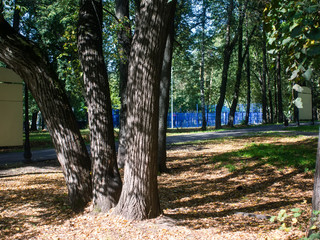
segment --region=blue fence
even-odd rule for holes
[[[186,113],[173,113],[173,124],[173,128],[202,127],[202,116],[201,112],[188,112]],[[262,114],[261,110],[260,105],[256,104],[252,104],[251,111],[249,115],[249,123],[250,125],[262,123]],[[215,126],[216,111],[214,113],[214,108],[208,107],[206,115],[207,126]],[[234,124],[241,124],[245,119],[245,113],[243,105],[239,105],[238,109],[241,111],[235,113]],[[228,121],[229,113],[229,109],[225,106],[221,115],[221,124],[226,125]],[[113,110],[113,119],[114,127],[119,127],[119,110]],[[167,124],[168,128],[172,128],[172,124],[171,122],[172,118],[171,113],[168,113],[167,120]]]
[[[176,128],[197,127],[201,127],[202,125],[202,114],[200,113],[174,113],[173,116],[173,127]],[[260,112],[251,112],[249,115],[249,123],[250,125],[254,124],[258,124],[262,123],[262,113]],[[207,126],[215,126],[215,121],[216,113],[214,112],[212,113],[207,113],[206,116]],[[235,112],[234,124],[241,124],[245,119],[245,112]],[[223,112],[221,115],[221,121],[222,125],[226,125],[228,121],[229,113],[230,112]],[[170,112],[167,117],[168,125],[167,125],[170,129],[172,126],[172,117]]]

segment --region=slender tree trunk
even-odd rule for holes
[[[126,91],[128,75],[128,64],[131,45],[131,29],[129,19],[129,0],[116,0],[116,16],[122,26],[118,33],[118,44],[119,42],[118,50],[120,57],[119,69],[120,75],[120,98],[121,102],[120,115],[120,128],[119,135],[118,158],[118,167],[123,168],[125,161],[125,150],[126,152],[125,134],[126,132],[125,127],[127,107],[127,100]]]
[[[124,183],[119,202],[114,211],[115,214],[119,214],[128,219],[143,219],[156,217],[161,213],[158,194],[157,173],[158,141],[159,107],[159,93],[161,70],[165,45],[167,36],[167,22],[171,22],[168,18],[168,7],[173,3],[166,0],[156,0],[152,1],[142,0],[140,6],[134,35],[130,52],[127,91],[126,90],[128,100],[127,107],[127,119],[126,123],[127,139],[126,163],[124,169]]]
[[[104,60],[102,46],[102,1],[81,0],[80,5],[78,28],[78,44],[79,56],[82,69],[88,109],[88,116],[91,142],[90,144],[92,165],[93,187],[93,206],[97,209],[103,211],[108,210],[116,205],[118,201],[121,192],[122,184],[117,165],[114,136],[112,112],[107,72]]]
[[[251,81],[250,70],[251,72],[250,65],[250,59],[249,48],[248,51],[246,62],[246,70],[247,88],[247,101],[246,112],[245,121],[245,125],[249,125],[250,110],[251,100]]]
[[[3,17],[2,12],[0,12],[0,60],[16,72],[26,83],[37,103],[47,123],[48,130],[49,130],[55,147],[58,159],[61,165],[68,189],[68,193],[71,205],[74,210],[82,210],[91,199],[92,193],[90,171],[90,159],[86,147],[82,138],[74,115],[62,86],[55,73],[51,68],[48,62],[43,56],[40,49],[13,30]]]
[[[234,119],[240,93],[240,88],[242,76],[242,71],[244,62],[249,50],[250,42],[255,31],[256,27],[256,25],[253,29],[248,37],[244,52],[243,51],[243,22],[245,17],[246,7],[247,1],[243,7],[239,6],[241,7],[241,12],[238,29],[238,63],[236,77],[236,81],[234,89],[232,104],[231,104],[229,116],[228,123],[229,126],[233,127],[234,123]]]
[[[267,78],[266,80],[267,72],[267,60],[266,41],[266,34],[264,30],[263,31],[263,40],[262,44],[263,60],[262,80],[262,123],[264,123],[264,125],[267,121],[267,90],[266,86]]]
[[[37,131],[37,125],[38,111],[34,111],[33,113],[32,111],[32,117],[31,126],[30,130],[33,131]]]
[[[270,116],[269,123],[273,123],[274,121],[274,112],[273,108],[272,95],[271,83],[271,79],[269,75],[267,75],[268,77],[268,96],[269,102],[270,112]]]
[[[160,84],[159,109],[159,120],[158,143],[158,171],[162,173],[168,171],[166,164],[166,139],[167,123],[167,119],[169,104],[169,95],[171,83],[171,78],[172,56],[173,52],[174,30],[174,17],[176,6],[176,1],[172,1],[174,6],[169,10],[171,10],[170,14],[169,19],[172,20],[169,24],[168,35],[165,48],[162,68]]]
[[[278,104],[278,121],[279,123],[283,123],[283,109],[282,96],[282,92],[281,75],[281,60],[280,53],[278,53],[276,62],[276,66],[277,72],[276,71],[277,77],[276,76],[277,82],[277,90],[278,98],[277,96]]]
[[[225,99],[227,82],[228,78],[228,72],[230,64],[231,55],[236,43],[237,37],[236,35],[232,41],[231,40],[231,27],[233,20],[233,14],[234,4],[233,0],[229,0],[228,13],[227,31],[226,34],[226,43],[224,49],[223,58],[223,62],[222,79],[220,87],[220,96],[216,107],[216,111],[215,128],[220,130],[221,126],[221,119],[222,107],[223,109]]]
[[[205,54],[205,42],[204,44],[205,38],[205,31],[206,15],[206,11],[205,0],[202,1],[203,6],[202,13],[202,18],[201,22],[202,26],[202,34],[201,53],[201,59],[200,78],[200,92],[201,100],[202,120],[202,125],[201,130],[204,131],[206,130],[207,125],[206,120],[205,101],[205,95],[204,82],[205,82],[204,78],[204,74]]]

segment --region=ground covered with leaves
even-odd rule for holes
[[[194,144],[185,144],[170,146],[168,153],[168,166],[171,171],[158,177],[160,198],[163,215],[155,219],[144,221],[128,221],[112,214],[112,210],[107,213],[93,213],[73,214],[67,203],[67,194],[63,176],[56,162],[45,162],[27,166],[18,166],[0,169],[0,239],[193,239],[298,239],[303,237],[308,226],[313,185],[313,171],[316,157],[317,139],[313,137],[302,137],[271,136],[220,139]],[[269,216],[277,216],[281,210],[286,210],[287,217],[282,216],[281,221],[270,222]],[[295,218],[291,209],[302,211],[301,217]]]

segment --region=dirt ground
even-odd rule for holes
[[[118,216],[112,215],[112,210],[107,213],[93,213],[87,212],[76,215],[70,209],[67,203],[67,194],[63,176],[58,165],[55,161],[45,162],[27,166],[0,169],[0,239],[185,239],[298,239],[303,237],[308,226],[308,221],[310,213],[313,184],[313,173],[296,167],[274,165],[264,161],[264,157],[236,155],[231,154],[254,144],[276,144],[280,147],[295,146],[306,144],[315,152],[317,144],[317,139],[313,137],[280,137],[252,137],[218,140],[198,145],[181,145],[171,146],[168,152],[168,166],[171,171],[158,177],[160,201],[163,211],[163,215],[155,219],[143,221],[128,221]],[[278,215],[280,209],[285,209],[289,215],[285,222],[270,222],[269,217]],[[293,220],[291,209],[298,208],[303,211],[297,221]],[[278,230],[281,225],[284,230]]]

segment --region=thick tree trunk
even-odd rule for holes
[[[223,58],[223,62],[222,79],[220,87],[220,94],[216,109],[215,129],[220,129],[221,127],[221,114],[225,99],[227,82],[228,78],[228,74],[232,52],[236,43],[237,38],[236,35],[232,41],[231,40],[231,27],[233,20],[233,14],[234,4],[233,0],[229,0],[228,13],[227,31],[226,36],[226,43],[224,49]]]
[[[309,227],[308,236],[309,237],[313,234],[319,233],[320,225],[320,213],[319,215],[320,207],[320,133],[319,135],[318,146],[317,151],[316,162],[314,180],[314,189],[312,199],[312,206],[311,219]],[[317,227],[316,228],[312,229],[313,226]]]
[[[78,31],[78,48],[80,61],[83,72],[83,77],[86,95],[86,100],[88,108],[88,116],[91,144],[90,142],[92,164],[93,198],[93,206],[98,210],[104,211],[108,210],[116,205],[118,201],[121,192],[122,184],[117,164],[116,157],[112,112],[107,72],[104,60],[102,46],[102,1],[81,0],[80,5]]]
[[[125,161],[125,154],[126,148],[125,139],[125,134],[126,132],[125,127],[127,107],[127,101],[126,90],[128,75],[128,64],[131,45],[131,29],[129,21],[129,0],[116,0],[116,16],[120,22],[117,24],[122,24],[123,27],[119,30],[118,35],[118,44],[119,42],[118,50],[120,57],[119,69],[120,75],[120,88],[119,86],[120,94],[121,105],[120,112],[120,128],[119,135],[118,158],[118,167],[123,168]]]
[[[126,123],[127,139],[126,163],[124,169],[124,186],[120,197],[119,202],[114,211],[115,214],[119,214],[128,219],[143,219],[156,217],[161,213],[160,208],[158,192],[157,175],[158,137],[159,109],[159,92],[161,69],[167,33],[167,22],[170,22],[167,14],[168,8],[172,3],[165,0],[146,1],[141,2],[130,54],[129,63],[129,71],[127,87],[127,119]]]
[[[176,0],[175,0],[171,9],[170,10],[170,14],[169,19],[172,21],[169,23],[168,36],[166,41],[166,45],[164,53],[162,68],[160,84],[159,109],[159,119],[158,142],[158,171],[162,173],[168,171],[166,164],[166,139],[167,123],[167,119],[169,104],[169,95],[171,83],[171,76],[172,56],[173,52],[174,30],[174,17],[176,6]]]
[[[277,91],[278,109],[278,115],[277,113],[278,121],[279,123],[283,123],[283,109],[282,96],[282,92],[281,75],[281,60],[280,53],[278,53],[276,61],[276,65],[277,73],[276,71],[277,77],[276,76],[277,82]]]
[[[75,210],[82,210],[91,199],[92,193],[90,171],[90,159],[85,145],[76,122],[76,120],[62,86],[58,80],[56,75],[45,58],[41,55],[41,50],[23,37],[13,30],[0,13],[0,60],[16,72],[24,80],[36,101],[47,123],[48,130],[49,130],[55,147],[58,159],[61,165],[68,189],[68,193],[72,208]]]

